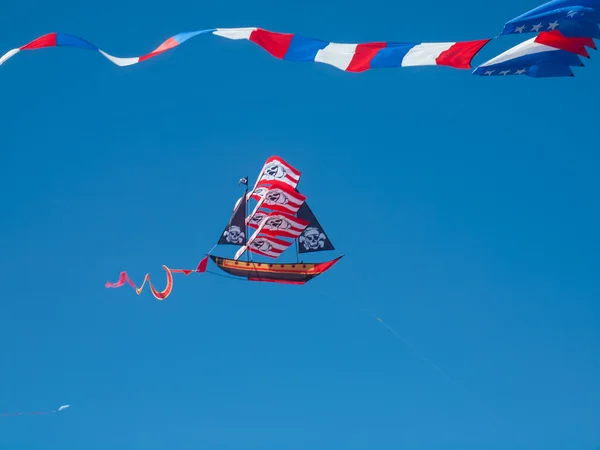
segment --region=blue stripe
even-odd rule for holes
[[[211,33],[217,30],[213,28],[214,29],[209,29],[196,31],[192,32],[185,32],[176,34],[173,38],[175,40],[180,44],[181,44],[190,39],[196,36],[202,34]]]
[[[500,63],[487,66],[479,66],[472,74],[486,76],[485,72],[493,70],[492,75],[501,75],[500,72],[507,70],[513,71],[528,68],[527,75],[536,78],[548,77],[571,76],[572,72],[570,66],[582,66],[580,58],[575,54],[562,50],[537,53],[523,56]]]
[[[388,43],[386,47],[379,50],[379,51],[370,62],[370,68],[380,68],[401,67],[404,58],[410,50],[418,44]]]
[[[566,77],[573,76],[572,70],[569,66],[551,63],[543,63],[517,69],[513,68],[496,68],[491,75],[486,74],[486,72],[494,69],[489,69],[486,67],[478,67],[473,73],[474,75],[485,76],[505,76],[526,75],[535,78]],[[527,69],[525,73],[517,73],[517,70],[521,70],[523,69]],[[508,70],[507,74],[501,73]]]
[[[541,64],[533,66],[528,70],[527,74],[532,77],[537,78],[560,77],[565,77],[572,76],[573,72],[569,66],[557,64]]]
[[[564,36],[569,37],[589,37],[597,39],[600,39],[600,29],[597,23],[582,19],[578,21],[571,20],[562,23],[558,28]]]
[[[61,33],[57,33],[56,38],[56,46],[63,46],[74,47],[91,50],[99,50],[94,45],[78,37],[66,34]]]
[[[291,40],[290,45],[283,59],[290,61],[314,61],[318,51],[324,49],[329,43],[329,42],[308,38],[302,36],[294,35]]]

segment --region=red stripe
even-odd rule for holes
[[[595,44],[592,38],[577,38],[565,37],[559,30],[554,30],[547,32],[541,32],[536,38],[535,42],[555,48],[577,54],[586,57],[590,57],[585,47],[590,47],[595,49]]]
[[[270,242],[272,244],[284,247],[282,250],[276,249],[273,251],[282,252],[287,248],[293,243],[273,237],[269,236],[266,236],[259,233],[259,234],[255,239],[255,240],[260,239]]]
[[[297,285],[303,285],[307,283],[304,281],[295,281],[279,279],[262,278],[256,277],[250,277],[249,276],[248,281],[263,282],[268,282],[284,284]]]
[[[179,44],[173,37],[170,38],[164,42],[152,52],[146,55],[139,57],[139,62],[144,61],[149,59],[159,54],[175,47],[179,45]]]
[[[468,69],[471,68],[471,62],[474,57],[491,39],[482,40],[456,43],[449,49],[441,53],[439,57],[436,60],[437,65],[448,66],[456,68]]]
[[[279,189],[288,195],[290,199],[294,201],[297,204],[301,204],[308,198],[297,191],[288,184],[278,180],[269,180],[265,183],[268,183],[270,189]]]
[[[301,177],[301,171],[298,170],[291,165],[282,158],[278,156],[273,156],[269,158],[268,158],[266,162],[265,161],[265,166],[267,165],[271,162],[275,160],[278,160],[282,164],[291,172],[297,177]]]
[[[56,47],[57,33],[51,33],[40,37],[32,41],[19,49],[22,50],[31,50],[44,48],[51,47]]]
[[[294,34],[277,33],[258,28],[250,34],[250,41],[260,46],[273,56],[282,59],[287,52]]]
[[[371,60],[375,57],[379,50],[386,47],[386,43],[368,43],[364,44],[358,44],[356,48],[355,53],[346,71],[351,72],[362,72],[370,69],[370,64]]]

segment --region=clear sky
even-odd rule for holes
[[[598,114],[600,62],[597,56],[567,79],[485,78],[443,67],[391,69],[352,75],[322,64],[278,61],[253,44],[206,35],[143,64],[121,69],[93,52],[63,48],[21,53],[1,67],[0,273],[4,292],[0,317],[0,412],[47,410],[68,402],[72,408],[57,415],[0,418],[0,448],[14,450],[240,450],[385,450],[401,448],[415,450],[594,450],[600,443],[600,345]],[[216,27],[256,26],[339,42],[392,41],[452,41],[495,37],[508,20],[540,4],[536,0],[483,3],[472,0],[413,2],[335,0],[275,1],[30,1],[4,0],[0,16],[0,54],[53,30],[78,35],[119,57],[144,54],[177,32]],[[146,290],[139,298],[132,289],[106,290],[103,285],[126,269],[138,284],[148,270],[159,288],[165,284],[161,265],[193,268],[218,238],[242,189],[236,182],[247,174],[253,183],[266,157],[279,154],[303,172],[300,188],[344,259],[328,273],[302,287],[242,282],[209,275],[176,276],[173,296],[159,303]],[[370,314],[378,316],[446,373],[460,388],[409,349]],[[514,37],[493,41],[473,62],[481,63],[520,41]]]

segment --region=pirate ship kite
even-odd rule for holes
[[[293,284],[303,284],[325,272],[340,260],[342,256],[326,262],[318,263],[299,262],[299,255],[303,254],[334,250],[332,243],[306,202],[306,197],[296,189],[302,173],[281,158],[274,155],[266,161],[252,190],[248,193],[248,177],[239,181],[246,185],[246,191],[236,204],[232,215],[217,245],[235,245],[240,247],[233,259],[210,255],[210,257],[219,268],[232,275],[246,278],[251,281],[275,282]],[[292,263],[274,263],[254,261],[251,254],[277,259],[286,250],[295,244],[296,248],[296,261]],[[249,200],[255,200],[256,204],[252,212],[247,216]],[[254,229],[253,234],[248,238],[248,229]],[[241,256],[246,253],[246,261],[240,261]]]
[[[139,296],[147,280],[153,295],[161,301],[170,295],[173,285],[172,273],[182,273],[186,275],[207,272],[208,257],[222,270],[235,277],[245,278],[250,281],[283,283],[284,284],[304,284],[325,272],[338,262],[343,255],[325,262],[308,262],[300,261],[300,255],[336,250],[328,236],[306,202],[307,197],[300,193],[297,187],[302,173],[278,156],[271,156],[265,163],[251,191],[249,191],[248,176],[239,181],[246,186],[244,194],[235,204],[231,217],[218,241],[213,248],[194,270],[162,268],[167,272],[167,287],[162,291],[157,291],[152,284],[148,274],[139,288],[131,281],[126,272],[121,272],[119,280],[115,283],[106,283],[105,287],[112,288],[119,287],[127,283],[134,287]],[[268,262],[255,261],[252,255],[277,259],[294,244],[296,249],[296,262]],[[210,254],[219,245],[239,246],[238,250],[233,258],[227,258]],[[250,200],[254,200],[256,204],[248,215]],[[245,261],[240,259],[245,253]],[[251,229],[252,235],[247,237]]]

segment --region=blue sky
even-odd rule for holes
[[[129,68],[118,68],[92,52],[58,48],[19,54],[0,69],[3,88],[0,196],[0,270],[4,292],[0,320],[0,412],[43,410],[69,403],[73,406],[62,414],[3,418],[0,422],[0,447],[13,450],[320,449],[505,450],[515,449],[588,450],[600,446],[600,353],[598,165],[597,121],[600,63],[594,58],[571,79],[485,78],[449,68],[411,68],[350,74],[322,64],[281,62],[250,43],[209,36],[201,36],[160,57]],[[506,21],[540,4],[536,1],[484,4],[468,0],[421,3],[373,1],[243,2],[4,1],[0,18],[0,54],[53,30],[82,36],[115,56],[143,55],[175,33],[203,28],[253,26],[340,42],[469,40],[496,36]],[[159,288],[165,283],[161,265],[192,268],[218,238],[242,189],[236,184],[241,175],[255,178],[267,156],[278,154],[303,171],[301,190],[344,259],[327,274],[302,287],[241,282],[208,275],[175,278],[174,294],[160,303],[146,291],[138,298],[132,289],[106,290],[103,284],[125,270],[139,283],[148,270]],[[459,384],[460,390],[410,350],[371,315],[377,315]],[[520,41],[510,36],[490,43],[473,62],[480,63]]]

